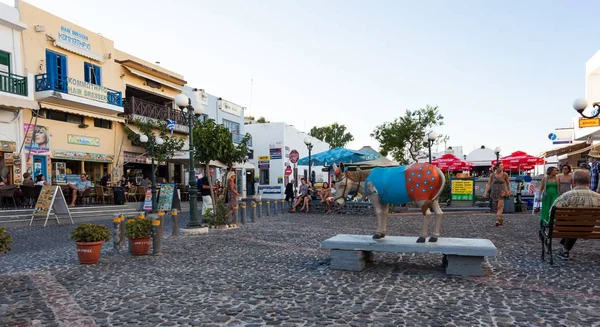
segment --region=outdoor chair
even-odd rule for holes
[[[109,198],[109,196],[104,187],[100,185],[96,185],[94,188],[95,192],[95,200],[97,204],[101,202],[103,204],[105,204],[105,199],[108,200]]]
[[[30,186],[22,185],[20,188],[22,193],[22,197],[23,201],[22,202],[22,206],[25,208],[32,208],[35,204],[34,199],[36,199],[34,186]]]
[[[12,202],[15,209],[17,209],[16,201],[15,198],[15,194],[17,190],[17,186],[15,185],[11,185],[7,186],[4,186],[0,187],[0,200],[2,203],[2,208],[8,208],[9,202],[8,204],[8,199],[12,199]]]

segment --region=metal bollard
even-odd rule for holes
[[[157,214],[159,221],[160,219],[160,224],[159,233],[161,238],[163,237],[164,231],[164,220],[165,212],[163,211],[159,211]]]
[[[281,207],[281,215],[283,216],[285,212],[285,201],[283,198],[281,201],[280,199]]]
[[[153,255],[162,255],[161,250],[161,236],[160,232],[161,226],[161,221],[160,217],[156,217],[156,218],[152,220],[152,241]]]
[[[251,222],[255,222],[257,213],[257,208],[256,210],[257,205],[256,202],[251,202],[252,211],[251,216]]]
[[[271,217],[271,210],[270,201],[266,201],[267,209],[267,216],[270,217]]]
[[[172,236],[177,236],[179,231],[178,224],[178,211],[177,209],[173,209],[171,213],[173,220],[173,227]]]
[[[120,215],[113,215],[113,224],[114,228],[113,243],[113,248],[118,251],[121,242],[120,237],[120,223],[121,225]]]
[[[263,212],[263,202],[261,201],[258,202],[259,210],[258,217],[262,218]]]
[[[244,203],[240,204],[241,211],[240,214],[240,220],[241,224],[245,224],[246,222],[246,205],[247,204]]]
[[[138,212],[137,218],[141,219],[145,219],[145,212]]]
[[[273,209],[272,214],[273,216],[277,216],[278,211],[277,204],[277,200],[273,200]]]
[[[120,235],[120,240],[119,247],[122,251],[125,247],[126,238],[125,236],[126,232],[126,228],[125,217],[122,213],[119,218],[120,222],[120,231],[119,229]]]
[[[237,225],[238,215],[238,209],[239,209],[238,205],[234,205],[233,208],[233,213],[232,224]]]

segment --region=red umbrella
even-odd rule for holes
[[[472,163],[458,158],[452,154],[446,154],[441,157],[433,160],[432,159],[432,164],[439,168],[443,171],[452,171],[471,170]]]
[[[532,166],[544,164],[546,163],[544,159],[530,155],[522,151],[516,151],[509,155],[504,157],[500,158],[505,167],[508,166]],[[492,164],[496,164],[496,160],[492,160]],[[527,169],[521,168],[522,171]]]

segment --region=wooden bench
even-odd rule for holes
[[[600,208],[584,207],[579,208],[575,207],[553,207],[550,214],[550,218],[548,223],[541,221],[539,234],[542,245],[542,260],[545,260],[546,248],[550,258],[550,264],[553,264],[552,243],[552,238],[567,238],[590,239],[600,239]]]
[[[331,269],[343,270],[362,271],[369,262],[373,262],[373,252],[427,253],[433,253],[442,254],[442,263],[446,269],[446,273],[450,275],[475,276],[484,276],[482,265],[486,256],[497,256],[497,250],[491,241],[486,239],[444,238],[439,238],[437,242],[416,243],[417,237],[393,236],[387,236],[381,240],[373,240],[372,236],[340,234],[321,242],[321,248],[330,250],[331,261],[330,265]]]

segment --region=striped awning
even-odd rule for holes
[[[99,113],[96,113],[81,109],[69,108],[52,104],[44,103],[41,103],[40,109],[46,109],[55,110],[76,115],[80,115],[88,117],[119,122],[125,122],[124,118],[117,116],[104,115]]]
[[[77,47],[73,45],[59,39],[54,40],[54,45],[61,48],[66,50],[80,55],[87,58],[92,59],[101,63],[104,61],[104,55],[85,50]]]
[[[176,90],[183,91],[184,87],[185,86],[175,84],[175,83],[170,82],[158,77],[151,75],[130,67],[126,66],[124,66],[125,68],[135,75],[139,76],[140,77],[148,79],[168,87],[172,88]]]

